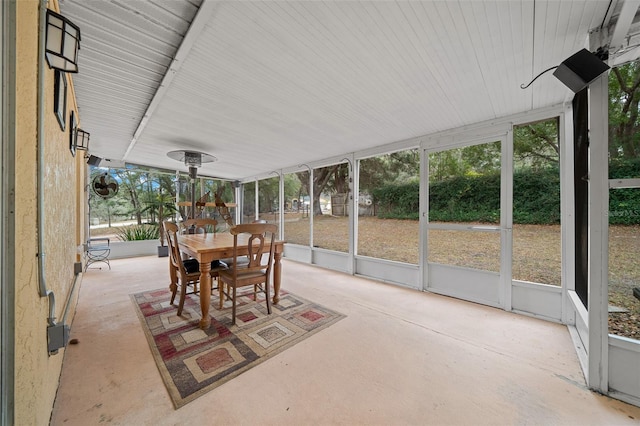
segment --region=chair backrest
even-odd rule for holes
[[[182,227],[184,232],[189,233],[202,234],[206,234],[210,232],[215,233],[217,224],[218,224],[217,220],[210,218],[198,218],[194,219],[189,219],[182,222]],[[193,229],[193,231],[190,230]]]
[[[163,224],[169,248],[170,261],[174,268],[181,274],[186,274],[186,270],[184,266],[179,248],[178,241],[178,233],[179,229],[178,225],[172,222],[166,221]]]
[[[249,263],[244,267],[251,270],[262,270],[266,269],[267,275],[269,272],[273,263],[275,243],[275,235],[278,227],[274,224],[252,223],[250,224],[239,224],[231,228],[230,232],[234,237],[234,264],[238,265],[237,260],[238,236],[244,234],[248,235],[248,255]],[[263,256],[268,253],[268,263],[264,263]]]

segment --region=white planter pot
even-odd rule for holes
[[[110,243],[111,252],[109,258],[112,259],[157,255],[158,242],[157,238],[152,240],[126,241],[118,241]]]

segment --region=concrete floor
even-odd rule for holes
[[[442,296],[406,289],[284,260],[283,288],[345,314],[346,318],[179,409],[174,411],[128,294],[168,286],[167,258],[147,257],[111,261],[112,270],[90,270],[84,275],[70,337],[80,341],[66,349],[60,385],[52,416],[51,425],[95,425],[103,423],[123,425],[236,424],[265,425],[603,425],[640,424],[640,409],[587,390],[568,331],[564,326]]]

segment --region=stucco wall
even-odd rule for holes
[[[39,1],[35,0],[22,0],[17,2],[16,39],[17,46],[16,71],[16,236],[15,364],[15,425],[44,425],[48,424],[59,380],[64,350],[55,355],[49,355],[47,348],[47,319],[49,315],[49,299],[39,295],[37,228],[37,126],[38,18]],[[47,288],[55,293],[55,316],[61,322],[63,309],[74,280],[74,263],[80,259],[76,248],[82,239],[83,232],[80,219],[83,213],[82,195],[78,193],[84,186],[80,180],[84,171],[82,153],[73,158],[69,149],[69,110],[75,107],[71,82],[69,78],[65,131],[61,130],[53,111],[54,87],[54,71],[49,69],[45,62],[45,129],[44,133],[45,157],[44,165],[45,215],[44,249],[45,271],[44,277]],[[73,317],[78,289],[76,287],[68,319]],[[57,10],[57,2],[49,0],[49,7]]]

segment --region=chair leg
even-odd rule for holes
[[[185,283],[181,283],[180,289],[181,289],[180,293],[180,297],[178,309],[177,314],[179,317],[182,313],[184,304],[186,296],[186,288],[187,284]]]
[[[233,288],[232,297],[232,325],[235,325],[236,323],[236,288],[234,284]]]
[[[170,285],[169,287],[172,293],[171,297],[170,304],[173,305],[177,291],[177,273],[175,269],[171,263],[169,265]]]
[[[265,282],[265,291],[267,308],[268,314],[271,314],[270,296],[269,287],[269,281]]]
[[[170,301],[170,304],[173,305],[177,291],[177,285],[173,283],[170,286],[171,291],[172,293]]]
[[[220,279],[218,284],[219,296],[219,309],[221,310],[223,309],[224,295],[224,287],[225,283],[221,280]]]

